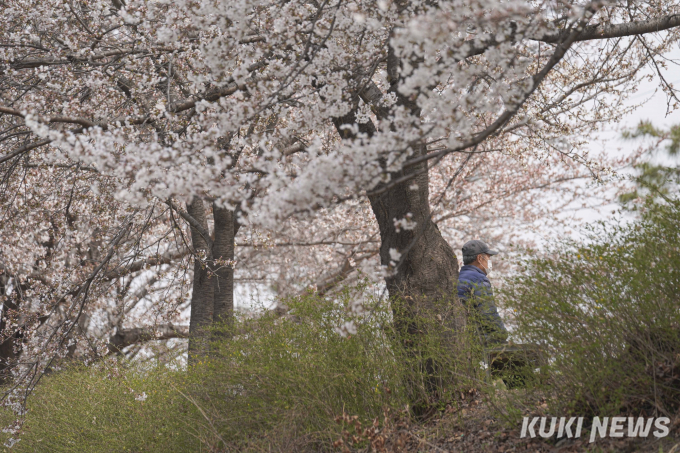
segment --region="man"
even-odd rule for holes
[[[473,310],[472,315],[475,320],[481,339],[486,346],[507,342],[508,333],[494,303],[493,289],[487,276],[492,267],[491,256],[498,254],[498,251],[492,250],[483,242],[479,240],[471,240],[462,247],[464,266],[460,269],[458,285],[458,297],[465,306]]]

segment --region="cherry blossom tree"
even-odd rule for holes
[[[627,110],[623,103],[651,64],[674,109],[678,95],[664,77],[664,53],[677,42],[680,4],[669,0],[632,2],[612,1],[315,1],[102,1],[5,0],[0,35],[0,163],[3,167],[6,247],[3,251],[5,306],[3,322],[11,351],[2,357],[15,358],[21,345],[32,345],[19,373],[34,382],[80,331],[92,330],[85,318],[95,319],[102,333],[118,328],[108,345],[115,350],[141,338],[165,338],[187,334],[169,321],[186,299],[186,263],[193,256],[190,333],[192,354],[205,349],[204,328],[216,321],[229,322],[233,306],[234,262],[246,261],[252,274],[271,274],[276,260],[295,260],[302,271],[316,266],[303,258],[339,252],[339,265],[310,273],[322,293],[349,276],[359,264],[378,255],[389,296],[409,301],[412,309],[452,300],[459,264],[446,235],[472,217],[477,225],[493,226],[500,212],[512,219],[546,215],[531,197],[546,188],[567,192],[567,182],[586,177],[601,179],[611,173],[612,164],[589,156],[583,146],[602,124],[618,120]],[[151,290],[166,294],[148,316],[163,319],[162,330],[124,329],[122,322]],[[242,258],[235,252],[236,234],[246,227]],[[88,340],[88,346],[96,355],[104,346]],[[287,273],[279,281],[292,282]]]

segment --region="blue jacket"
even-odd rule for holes
[[[479,317],[478,321],[481,328],[480,334],[482,334],[486,343],[501,343],[507,341],[507,331],[494,303],[493,289],[489,280],[484,272],[475,266],[471,265],[465,265],[460,269],[458,284],[458,297],[465,306],[476,310],[475,316]]]

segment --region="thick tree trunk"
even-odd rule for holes
[[[429,176],[426,168],[427,162],[389,175],[392,181],[414,174],[413,178],[397,185],[382,184],[371,191],[377,194],[368,197],[378,225],[381,237],[381,246],[380,250],[381,264],[388,266],[393,262],[391,250],[405,255],[393,274],[386,278],[386,283],[391,299],[397,297],[408,300],[421,301],[430,306],[432,301],[445,299],[454,303],[459,267],[455,253],[432,220],[429,202]],[[351,111],[346,116],[334,119],[338,132],[344,136],[347,129],[341,130],[342,125],[354,123],[355,111]],[[394,222],[408,217],[417,224],[414,229],[397,231]],[[371,123],[357,125],[361,132],[371,135],[376,131]],[[426,150],[423,145],[418,152],[424,154]]]
[[[189,350],[190,361],[208,353],[210,336],[206,330],[219,322],[229,327],[233,322],[233,310],[234,272],[233,265],[235,244],[234,240],[240,225],[236,218],[236,211],[221,207],[214,202],[213,207],[214,229],[214,238],[209,243],[196,228],[191,227],[192,244],[195,252],[204,255],[205,261],[195,259],[191,310]],[[191,204],[187,204],[187,213],[201,225],[204,231],[208,231],[206,212],[204,202],[196,196]]]
[[[205,263],[195,257],[194,264],[193,287],[190,314],[190,320],[189,361],[193,361],[196,357],[207,353],[209,337],[205,331],[213,322],[214,308],[214,284],[207,265],[212,259],[212,254],[208,242],[196,228],[191,228],[192,245],[195,253],[204,255]],[[191,203],[187,205],[187,213],[195,219],[202,226],[204,231],[208,231],[206,212],[203,200],[196,196]]]
[[[381,249],[381,262],[387,265],[389,258],[389,249],[394,248],[401,252],[410,250],[394,276],[385,279],[391,295],[403,295],[419,299],[429,300],[444,298],[450,301],[456,287],[459,267],[456,256],[452,249],[442,236],[438,228],[432,220],[429,202],[429,183],[428,162],[423,163],[389,175],[392,181],[414,174],[413,179],[389,188],[383,193],[370,198],[371,206],[378,222],[382,240]],[[414,122],[420,122],[421,110],[415,98],[405,97],[398,90],[400,60],[394,54],[393,48],[389,45],[387,63],[388,78],[391,82],[390,91],[396,96],[398,104],[409,109]],[[409,213],[417,225],[415,229],[397,232],[393,221],[405,218]],[[423,144],[417,148],[415,155],[427,155],[427,147]]]
[[[432,220],[429,202],[429,176],[426,162],[417,165],[390,174],[390,180],[394,182],[410,175],[414,176],[400,184],[384,183],[373,189],[369,194],[369,200],[378,224],[381,237],[380,262],[387,267],[392,261],[391,250],[405,255],[393,274],[385,279],[390,297],[416,301],[429,305],[434,301],[443,299],[454,303],[459,267],[455,254]],[[415,123],[420,122],[421,111],[416,98],[406,97],[399,92],[400,62],[390,45],[387,57],[387,75],[390,82],[389,92],[396,96],[397,104],[408,109]],[[361,96],[364,101],[369,103],[379,119],[389,119],[390,111],[381,104],[383,93],[374,84],[368,84]],[[341,136],[348,138],[348,129],[341,130],[342,125],[355,123],[356,107],[359,101],[357,96],[354,109],[343,117],[334,119],[335,126]],[[397,231],[394,222],[408,217],[417,224],[414,229]],[[376,130],[373,122],[358,124],[359,131],[372,137]],[[420,144],[414,155],[423,155],[427,153],[426,145]],[[409,2],[400,2],[399,7],[404,8]],[[417,66],[417,62],[413,60],[412,65]]]
[[[235,218],[235,211],[221,207],[214,203],[213,208],[215,235],[213,246],[214,271],[215,275],[214,282],[214,307],[213,322],[218,323],[224,323],[231,325],[233,317],[233,309],[234,273],[233,265],[234,255],[234,239],[239,226]]]
[[[412,365],[420,368],[425,377],[423,389],[417,381],[412,387],[414,415],[426,417],[432,415],[434,408],[432,402],[438,399],[442,382],[441,363],[437,357],[453,356],[457,334],[464,324],[462,310],[457,301],[456,292],[458,273],[458,262],[453,250],[442,236],[437,226],[431,219],[427,172],[425,171],[410,181],[395,186],[378,195],[369,198],[381,235],[380,262],[387,266],[395,262],[390,251],[395,250],[403,255],[396,269],[385,280],[390,297],[396,330],[405,348],[414,361]],[[394,222],[407,216],[417,224],[414,229],[397,231]],[[403,171],[392,175],[393,180],[405,176]],[[428,350],[436,337],[436,350]],[[418,173],[418,167],[409,170]]]
[[[21,341],[22,337],[20,331],[16,331],[10,334],[6,337],[0,337],[0,384],[7,383],[11,378],[10,371],[20,354]],[[4,333],[9,323],[11,325],[10,312],[17,310],[18,306],[17,304],[18,300],[13,297],[6,296],[7,287],[10,279],[6,274],[2,273],[0,276],[0,297],[3,301],[3,305],[0,316],[0,333]]]
[[[390,250],[405,254],[395,273],[385,279],[390,296],[407,297],[426,300],[445,298],[449,299],[455,290],[458,274],[458,263],[454,252],[442,236],[436,224],[432,221],[429,202],[428,173],[424,171],[411,180],[387,189],[384,193],[369,197],[370,203],[379,227],[381,238],[380,256],[382,265],[388,265],[393,261]],[[393,221],[407,218],[416,223],[416,227],[410,230],[402,229],[398,233]],[[408,172],[402,171],[392,175],[392,181],[402,177]],[[415,173],[420,172],[420,168],[416,167],[408,170]],[[381,191],[379,186],[376,191]]]
[[[383,183],[369,192],[369,200],[378,225],[381,237],[380,255],[382,264],[393,271],[385,278],[394,317],[395,329],[415,366],[421,369],[425,377],[424,394],[418,381],[412,384],[414,414],[427,417],[437,407],[430,403],[438,398],[438,389],[441,383],[441,364],[431,356],[426,346],[435,334],[438,338],[437,345],[452,356],[456,334],[464,324],[464,317],[456,296],[456,290],[459,268],[455,253],[432,220],[429,202],[429,176],[427,170],[427,162],[418,165],[390,174],[392,182],[413,174],[413,177],[399,184]],[[335,126],[342,137],[349,138],[342,125],[355,123],[355,109],[343,117],[334,119]],[[394,222],[407,218],[417,225],[412,229],[397,229]],[[415,105],[397,94],[399,101],[411,108],[415,121],[419,120],[419,111]],[[370,136],[375,133],[375,126],[369,122],[357,125],[360,131]],[[415,154],[422,155],[428,151],[422,144]],[[398,258],[395,252],[403,256]]]

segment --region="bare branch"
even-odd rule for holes
[[[356,258],[353,253],[343,261],[343,265],[334,273],[323,278],[316,286],[318,295],[322,296],[326,294],[342,282],[357,269],[357,264],[378,254],[380,250],[376,249],[366,253]]]
[[[212,240],[208,231],[204,229],[202,225],[192,216],[174,204],[171,200],[167,200],[165,203],[175,211],[186,221],[190,224],[192,228],[196,229],[206,242],[209,249],[212,249]]]
[[[87,56],[75,53],[66,55],[65,58],[29,58],[22,60],[17,60],[10,62],[9,67],[15,70],[37,68],[43,66],[66,65],[76,62],[83,63],[91,62],[111,57],[126,55],[147,54],[151,54],[155,52],[180,52],[184,49],[177,49],[162,47],[152,49],[120,50],[105,52]],[[0,74],[2,74],[3,70],[0,70]]]
[[[12,159],[13,158],[21,155],[29,151],[34,149],[48,144],[53,141],[50,139],[43,139],[24,146],[20,147],[13,151],[1,157],[0,158],[0,164]]]
[[[613,25],[605,24],[596,24],[585,27],[578,37],[575,38],[575,42],[632,36],[658,32],[666,30],[680,26],[680,15],[670,15],[664,17],[642,21],[638,21]],[[557,43],[568,37],[569,30],[546,34],[540,37],[530,38],[548,43]]]
[[[304,151],[306,147],[303,143],[299,142],[281,150],[281,154],[284,156],[288,156],[294,154],[298,152]]]
[[[109,351],[115,353],[119,353],[128,346],[139,343],[155,340],[165,340],[175,338],[188,338],[189,334],[189,326],[167,324],[155,326],[130,328],[131,329],[118,329],[115,334],[110,337],[108,345]]]
[[[129,274],[152,266],[156,266],[165,264],[169,264],[176,260],[186,256],[191,252],[185,248],[180,250],[170,252],[135,261],[128,265],[116,268],[108,272],[104,275],[104,279],[110,280],[122,277]]]

